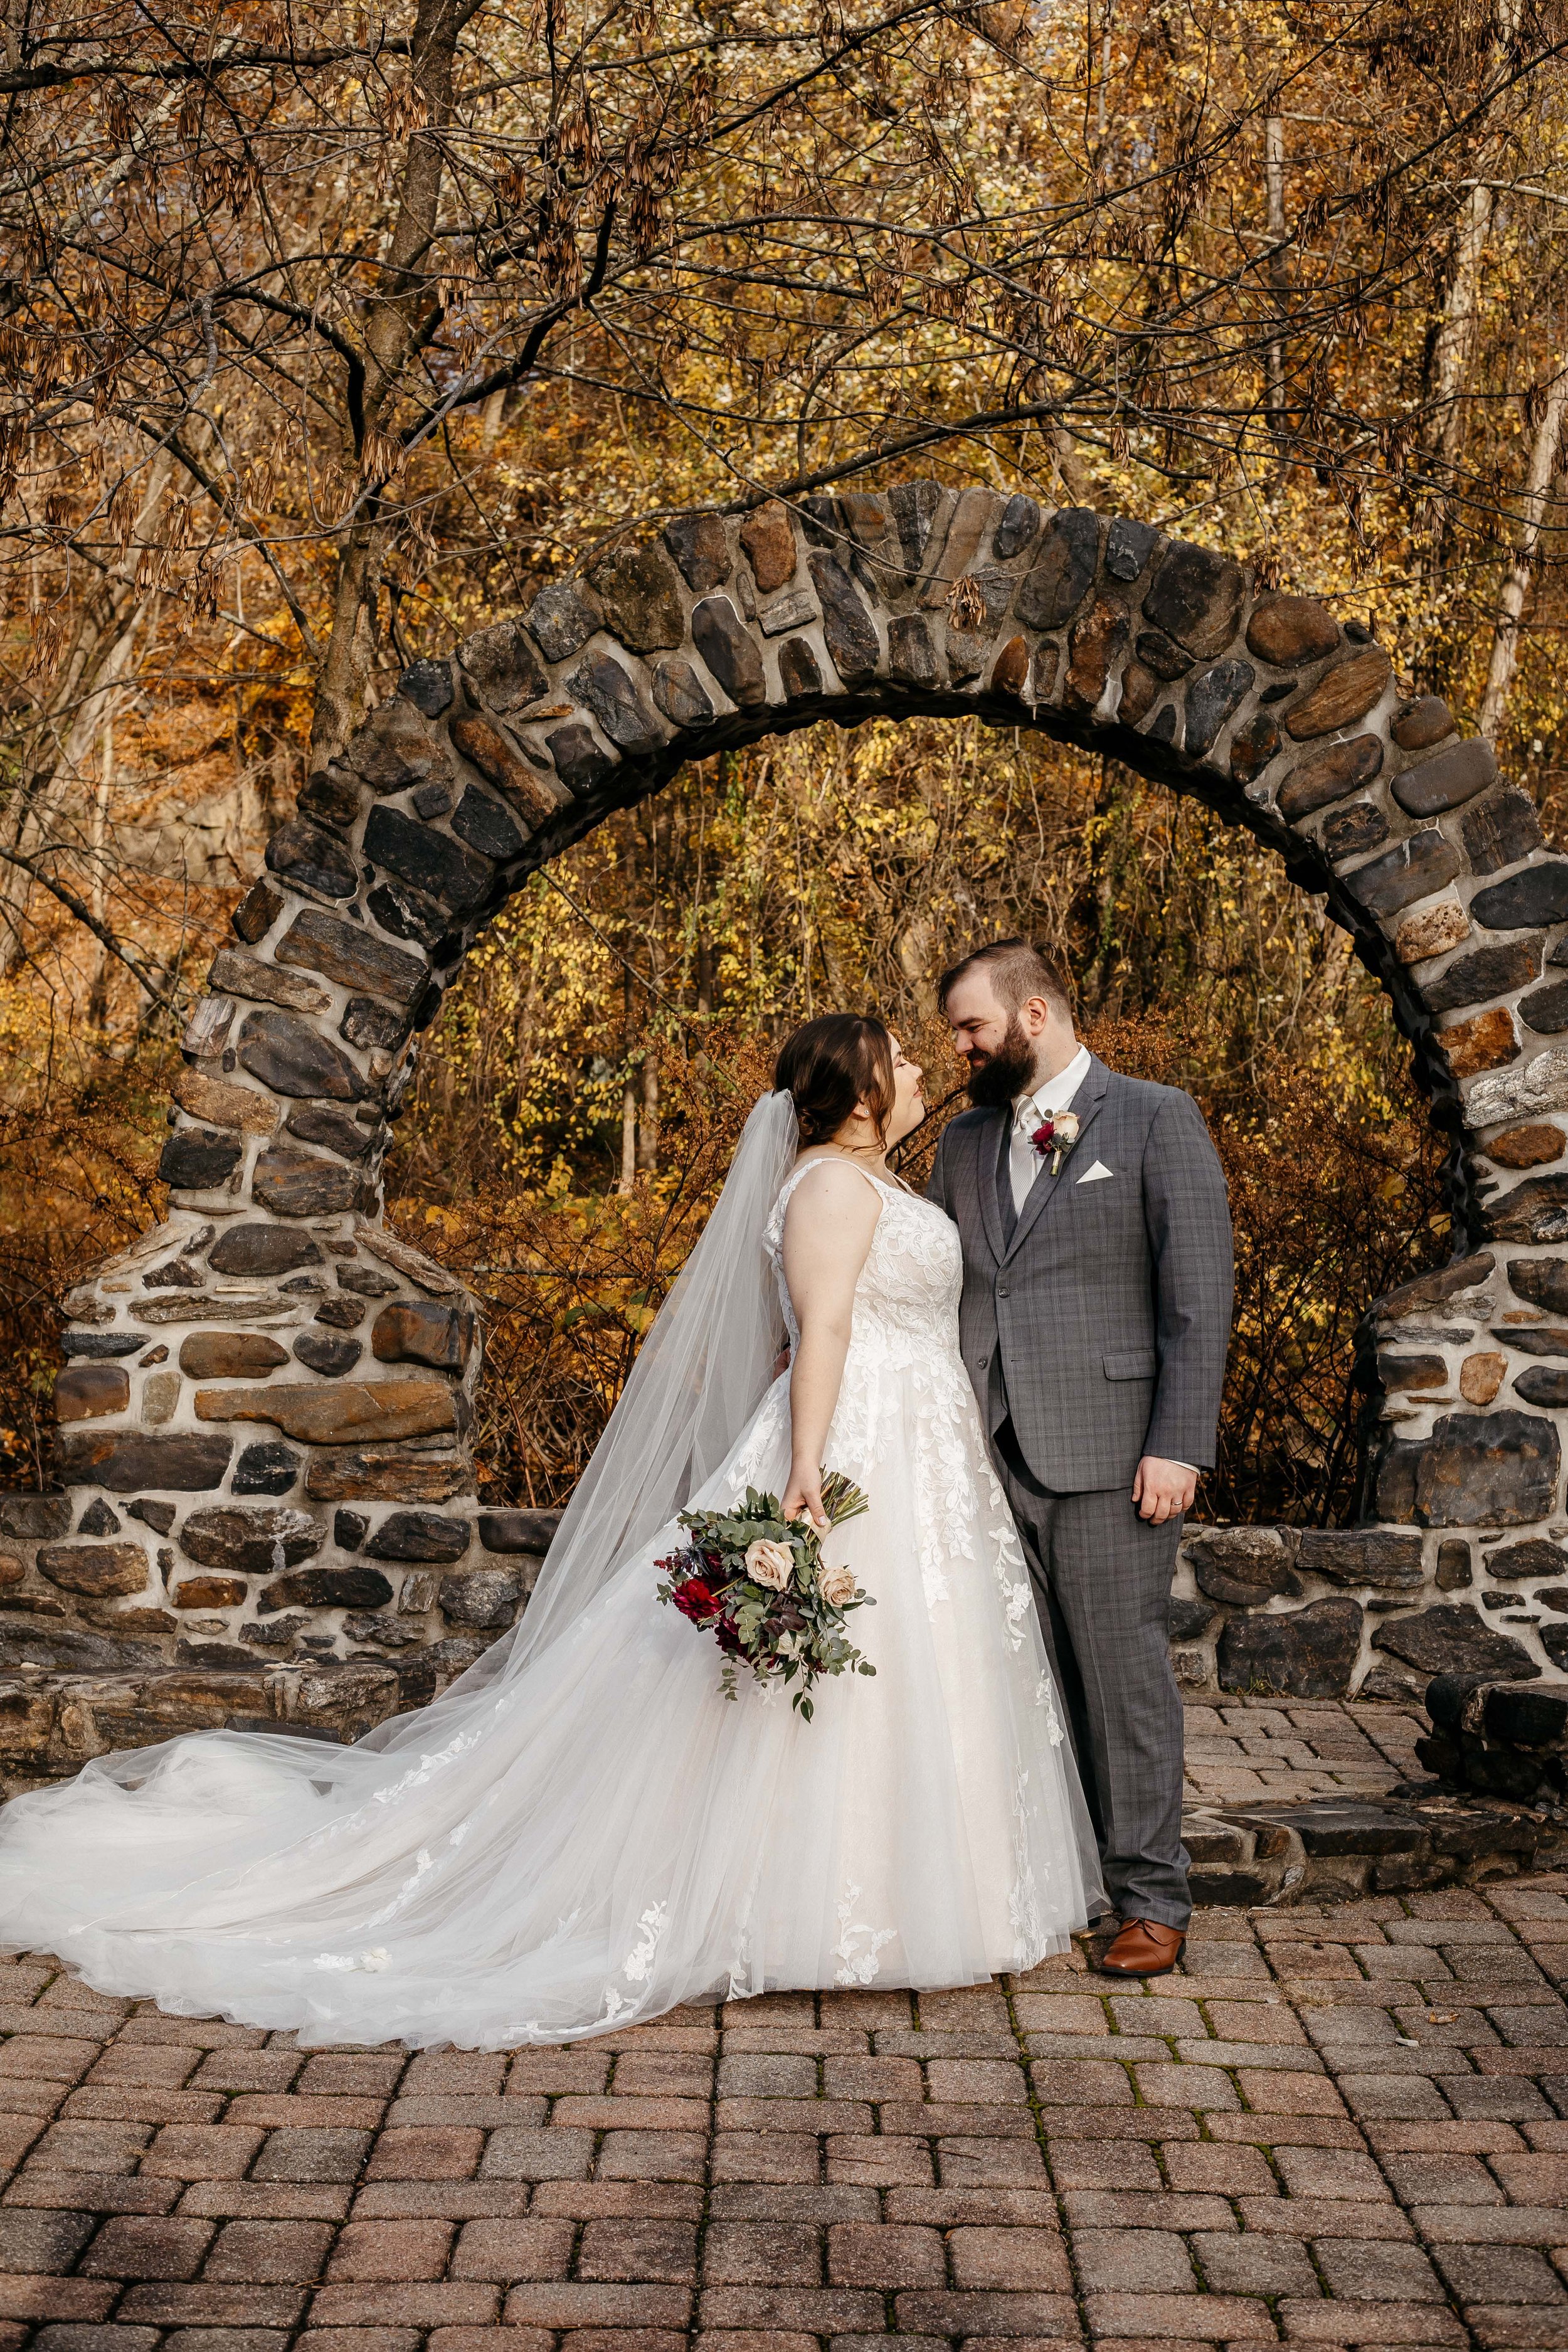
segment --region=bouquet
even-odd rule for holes
[[[847,1567],[825,1564],[819,1535],[807,1519],[785,1520],[777,1497],[748,1487],[743,1502],[729,1511],[682,1513],[679,1522],[691,1540],[656,1565],[663,1579],[658,1588],[660,1603],[672,1603],[692,1624],[710,1630],[726,1661],[720,1682],[727,1697],[735,1698],[738,1668],[743,1664],[760,1684],[800,1682],[791,1703],[807,1721],[814,1711],[810,1694],[817,1676],[852,1671],[869,1676],[876,1672],[843,1633],[849,1611],[873,1603]],[[822,1480],[822,1499],[831,1528],[869,1509],[867,1496],[842,1474],[829,1473]]]

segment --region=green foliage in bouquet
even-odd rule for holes
[[[680,1514],[679,1522],[691,1540],[658,1563],[660,1601],[672,1604],[694,1625],[710,1631],[725,1657],[721,1684],[727,1696],[736,1698],[738,1669],[743,1664],[760,1684],[799,1682],[791,1703],[807,1721],[813,1715],[812,1689],[818,1676],[853,1671],[870,1676],[876,1672],[843,1632],[850,1610],[873,1603],[847,1568],[825,1563],[820,1533],[807,1519],[784,1519],[779,1497],[748,1487],[743,1501],[727,1510]],[[824,1473],[821,1492],[830,1529],[869,1509],[867,1497],[843,1473]]]

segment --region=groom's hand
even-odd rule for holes
[[[1132,1500],[1143,1519],[1160,1526],[1190,1509],[1195,1496],[1198,1474],[1187,1465],[1160,1457],[1143,1456],[1138,1466],[1132,1489]]]

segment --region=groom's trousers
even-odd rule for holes
[[[1125,1486],[1111,1491],[1055,1494],[1041,1486],[1024,1461],[1009,1420],[992,1436],[995,1461],[1023,1540],[1044,1637],[1067,1713],[1073,1746],[1100,1847],[1107,1897],[1120,1914],[1185,1929],[1191,1911],[1187,1853],[1182,1843],[1183,1715],[1169,1654],[1169,1602],[1181,1527],[1179,1517],[1157,1528],[1141,1518]]]

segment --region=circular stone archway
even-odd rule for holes
[[[56,1496],[0,1503],[34,1662],[57,1668],[195,1669],[207,1716],[277,1665],[256,1711],[360,1723],[426,1696],[511,1621],[545,1539],[536,1514],[480,1510],[464,1444],[481,1352],[476,1303],[380,1223],[382,1157],[415,1050],[475,935],[525,877],[612,811],[658,789],[688,759],[817,720],[969,713],[1104,752],[1246,826],[1331,910],[1387,990],[1440,1121],[1451,1128],[1459,1259],[1372,1307],[1367,1327],[1378,1441],[1366,1528],[1347,1531],[1240,1530],[1195,1536],[1184,1551],[1176,1614],[1230,1685],[1329,1696],[1403,1666],[1563,1677],[1568,1654],[1528,1595],[1568,1578],[1561,1434],[1568,1405],[1568,1163],[1556,1112],[1567,1110],[1568,865],[1544,848],[1533,807],[1435,698],[1405,699],[1371,632],[1312,600],[1260,591],[1242,565],[1135,521],[920,481],[889,491],[688,516],[542,590],[527,611],[409,670],[273,839],[189,1027],[163,1163],[171,1216],[68,1297]],[[100,1707],[104,1745],[128,1724]]]

